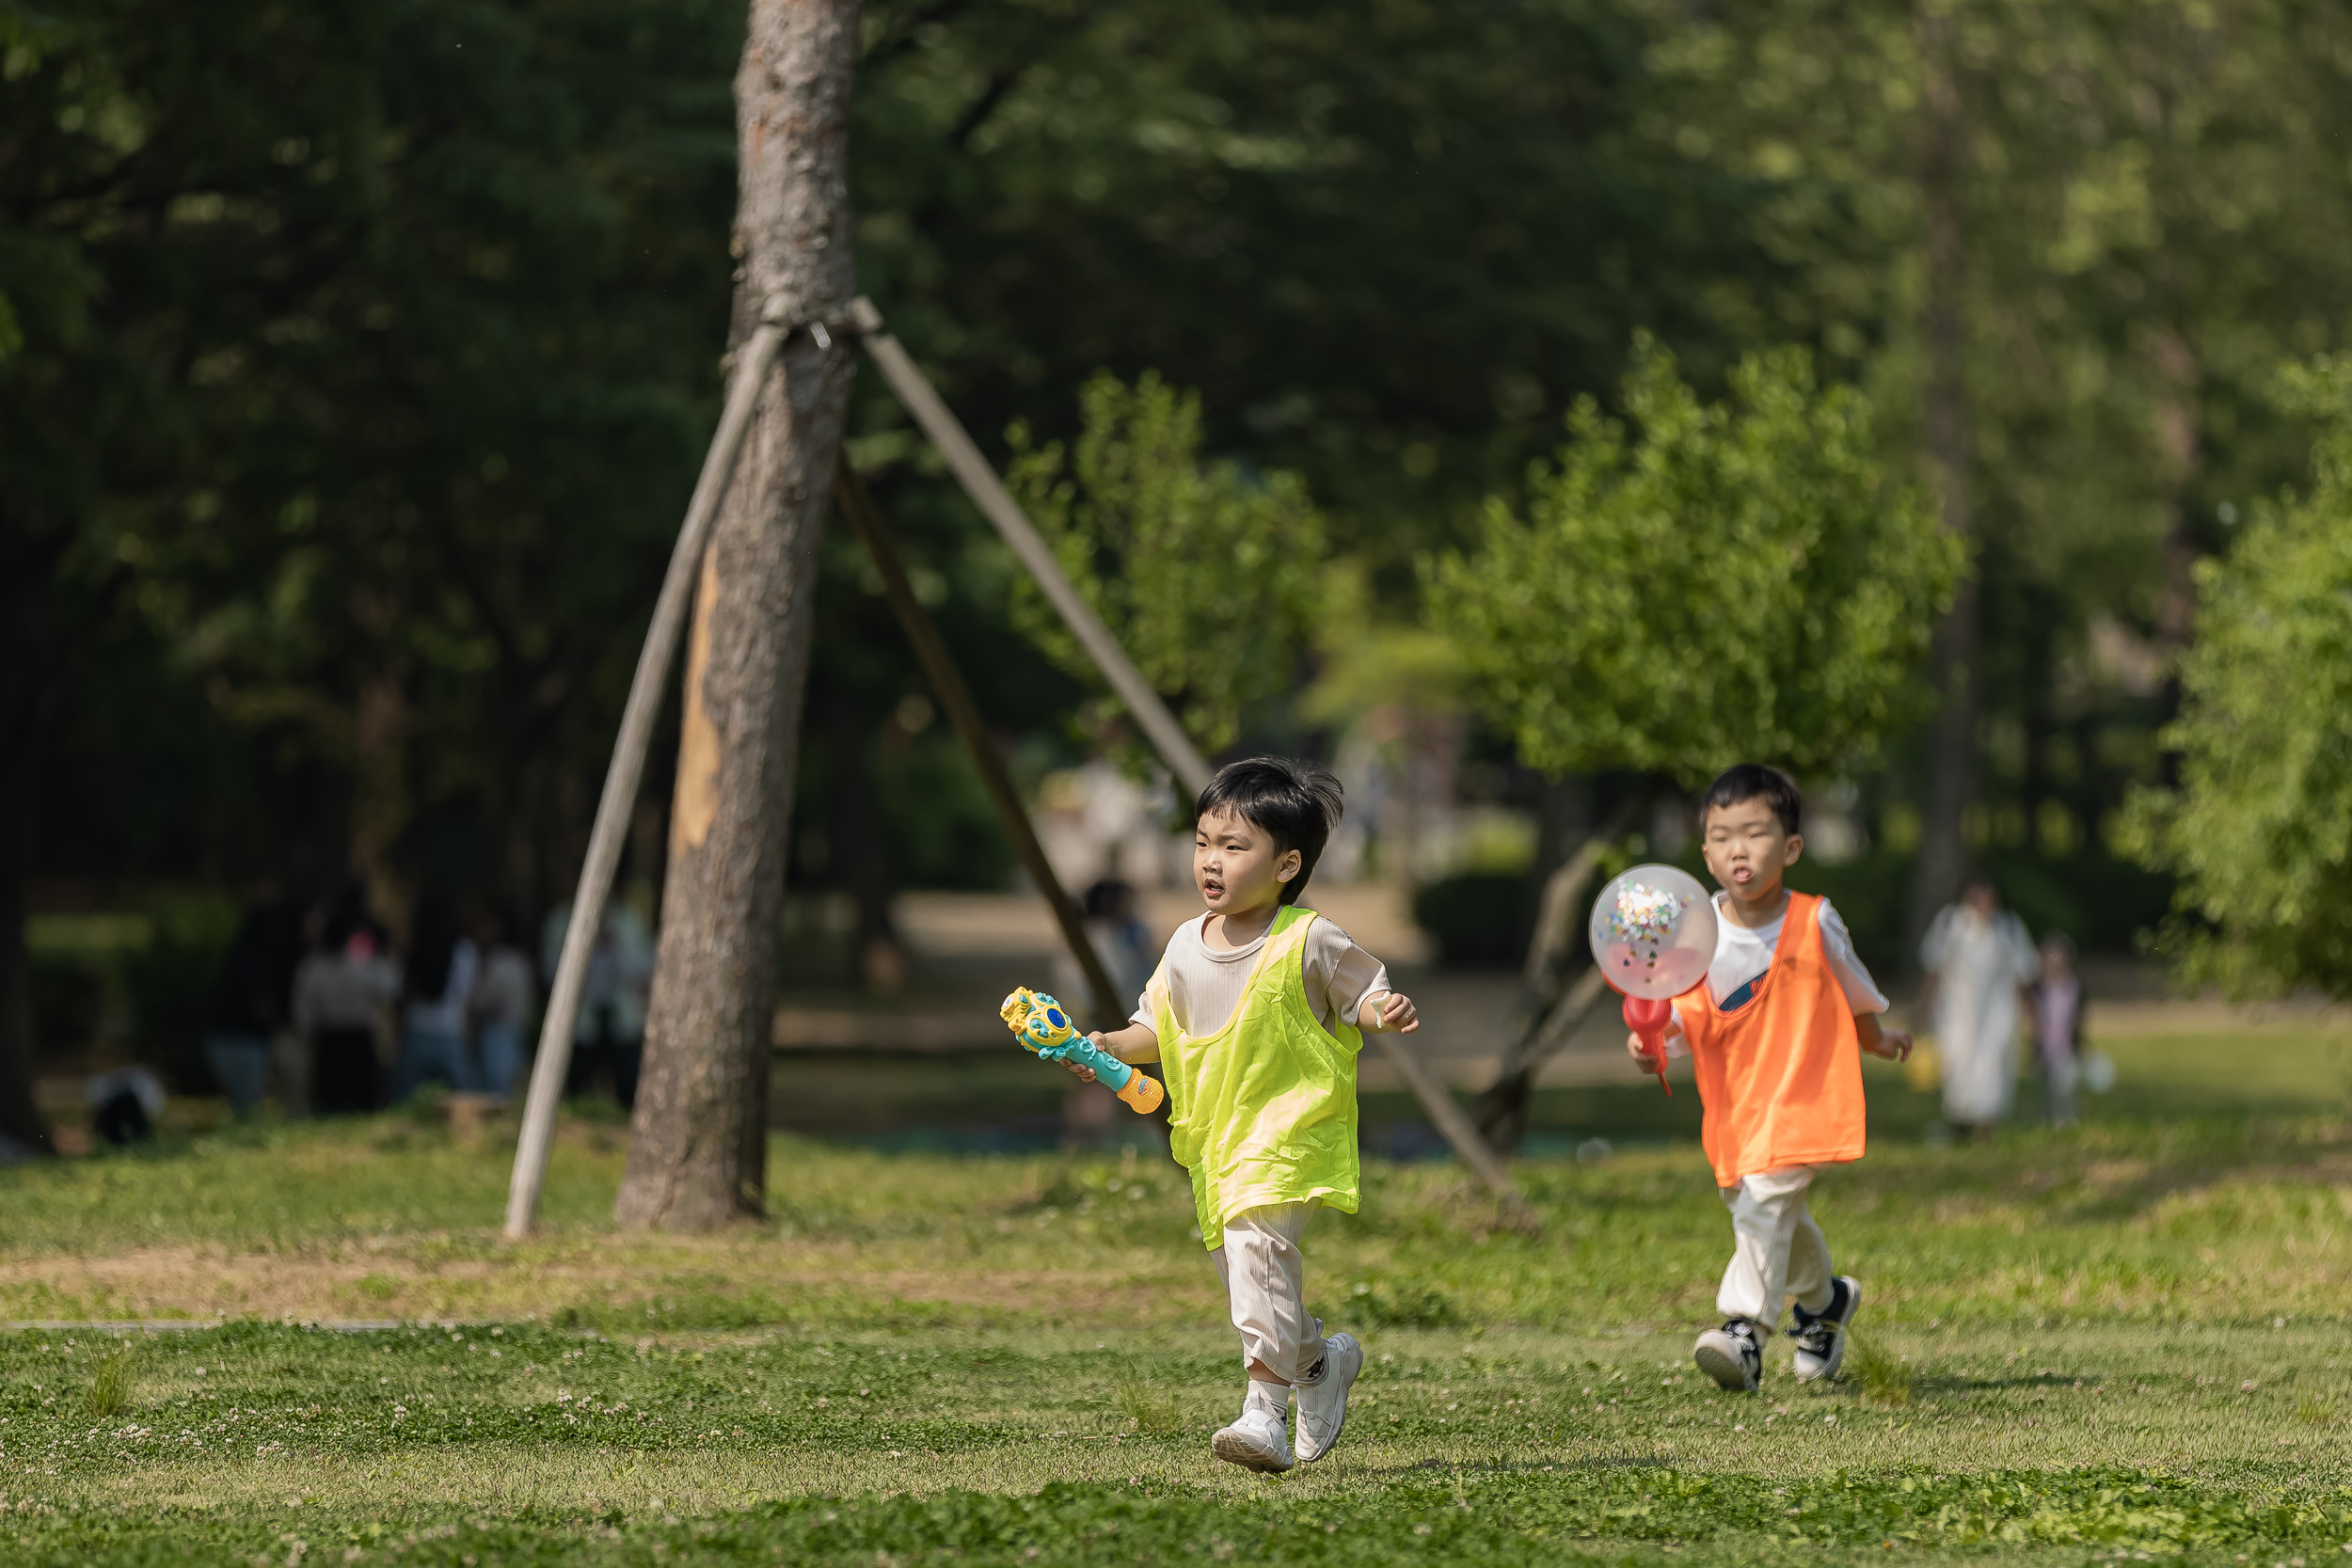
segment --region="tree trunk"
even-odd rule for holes
[[[34,1098],[37,1049],[24,927],[27,911],[40,751],[33,734],[33,714],[10,712],[0,723],[0,1136],[40,1153],[54,1152]]]
[[[47,589],[61,546],[35,539],[15,518],[0,517],[0,1135],[43,1155],[55,1152],[34,1095],[37,1047],[24,927],[28,910],[41,747],[56,687],[56,631]]]
[[[1472,1106],[1477,1132],[1497,1153],[1506,1157],[1515,1152],[1524,1133],[1534,1075],[1582,1016],[1583,1005],[1571,1005],[1572,982],[1585,927],[1574,902],[1589,882],[1607,849],[1637,821],[1655,797],[1654,787],[1644,783],[1615,807],[1576,851],[1547,875],[1538,902],[1537,919],[1524,968],[1522,989],[1505,1052],[1496,1080]],[[1561,1016],[1565,1006],[1576,1016]]]
[[[1945,16],[1930,5],[1918,13],[1917,27],[1925,79],[1927,119],[1921,186],[1926,223],[1928,379],[1923,413],[1923,438],[1945,528],[1966,541],[1974,535],[1969,488],[1974,446],[1964,380],[1963,180],[1965,133]],[[1921,844],[1915,866],[1906,930],[1906,964],[1934,912],[1956,897],[1967,866],[1964,816],[1974,794],[1980,680],[1980,607],[1973,565],[1932,634],[1930,678],[1940,701],[1930,733]]]
[[[614,1212],[622,1225],[703,1229],[763,1211],[775,936],[816,588],[817,547],[831,495],[854,363],[851,344],[794,332],[765,391],[704,560],[690,641],[663,915],[628,1161]],[[739,169],[735,246],[742,261],[731,336],[739,344],[763,319],[841,321],[854,293],[846,149],[858,27],[856,0],[754,0],[737,87]]]

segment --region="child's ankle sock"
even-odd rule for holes
[[[1286,1420],[1289,1390],[1286,1385],[1263,1382],[1253,1379],[1248,1382],[1248,1390],[1245,1402],[1245,1414],[1254,1411],[1263,1411],[1273,1416],[1278,1421]]]

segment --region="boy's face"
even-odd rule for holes
[[[1767,800],[1760,797],[1708,809],[1703,824],[1703,855],[1710,874],[1737,899],[1751,901],[1777,895],[1783,872],[1800,859],[1803,847],[1802,834],[1788,832]]]
[[[1194,862],[1195,883],[1211,911],[1224,916],[1255,913],[1279,903],[1283,885],[1297,875],[1304,861],[1299,851],[1279,849],[1269,833],[1234,813],[1222,810],[1198,818]]]

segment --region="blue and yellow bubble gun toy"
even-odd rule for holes
[[[1158,1109],[1166,1096],[1162,1084],[1136,1068],[1118,1060],[1079,1032],[1059,1003],[1052,996],[1018,987],[1002,1004],[1000,1016],[1023,1046],[1041,1058],[1091,1068],[1098,1081],[1112,1088],[1119,1099],[1137,1113],[1147,1115]]]

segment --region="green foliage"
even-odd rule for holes
[[[45,794],[52,843],[137,846],[140,874],[219,880],[285,863],[287,840],[347,833],[372,876],[463,884],[502,862],[536,904],[532,828],[607,747],[643,614],[715,408],[734,167],[727,84],[743,10],[704,0],[648,11],[621,0],[374,0],[349,6],[228,0],[192,16],[142,0],[71,6],[37,53],[10,52],[0,138],[18,152],[0,163],[0,291],[15,303],[26,341],[0,371],[0,463],[15,479],[0,507],[0,621],[44,626],[42,664],[0,645],[8,689],[60,713],[62,777]],[[82,701],[40,695],[35,682],[87,663]],[[468,852],[484,831],[523,858]],[[128,713],[93,696],[135,696]]]
[[[1812,771],[1852,762],[1921,705],[1911,673],[1962,567],[1962,552],[1913,490],[1891,482],[1875,457],[1869,403],[1852,388],[1817,389],[1808,355],[1791,348],[1744,358],[1732,374],[1729,404],[1705,404],[1678,379],[1671,355],[1644,339],[1623,393],[1635,436],[1587,399],[1570,415],[1571,442],[1530,475],[1524,515],[1501,497],[1488,500],[1478,554],[1450,553],[1426,566],[1428,620],[1454,635],[1494,718],[1513,734],[1524,759],[1556,773],[1631,768],[1697,780],[1743,756]]]
[[[1183,1416],[1181,1400],[1174,1391],[1155,1382],[1131,1373],[1120,1378],[1113,1387],[1113,1402],[1116,1408],[1133,1423],[1136,1431],[1155,1435],[1167,1435],[1181,1430]]]
[[[1343,1306],[1343,1316],[1351,1323],[1383,1328],[1443,1328],[1461,1323],[1460,1309],[1444,1292],[1421,1281],[1359,1281],[1351,1287]]]
[[[2180,756],[2180,787],[2137,794],[2126,825],[2127,844],[2153,863],[2178,873],[2181,915],[2168,941],[2187,975],[2250,994],[2313,986],[2337,998],[2352,994],[2352,904],[2344,895],[2352,863],[2352,360],[2322,358],[2285,372],[2280,392],[2286,406],[2318,423],[2312,488],[2258,507],[2228,558],[2201,565],[2198,637],[2182,666],[2183,711],[2166,736]]]
[[[135,1386],[135,1347],[126,1342],[102,1359],[94,1373],[84,1402],[86,1411],[91,1417],[103,1418],[120,1415],[130,1407]]]
[[[1297,475],[1282,471],[1254,472],[1230,460],[1203,461],[1200,400],[1147,372],[1132,388],[1104,373],[1081,389],[1082,431],[1071,450],[1057,441],[1037,447],[1025,424],[1012,427],[1009,486],[1028,511],[1064,568],[1204,752],[1216,752],[1233,740],[1248,705],[1290,690],[1297,659],[1315,628],[1324,550],[1323,521]],[[1099,688],[1089,660],[1033,584],[1024,583],[1013,598],[1018,624],[1065,670]]]
[[[1427,880],[1413,891],[1411,908],[1414,924],[1438,941],[1441,962],[1455,967],[1515,967],[1522,960],[1534,925],[1525,875],[1488,871],[1467,871]]]

